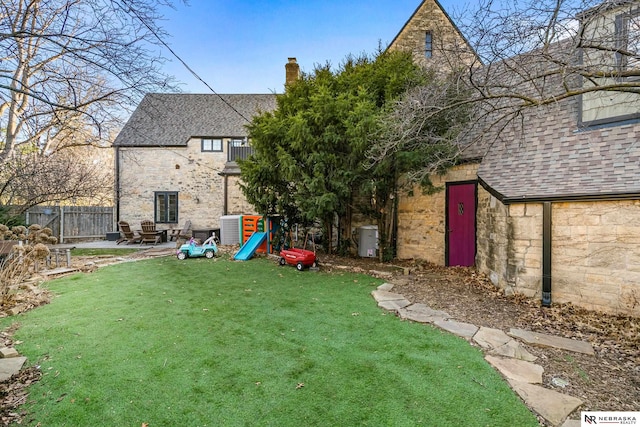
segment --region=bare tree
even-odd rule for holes
[[[51,179],[60,172],[69,173],[67,184],[74,180],[83,161],[72,167],[68,159],[57,154],[71,147],[91,145],[104,147],[110,145],[111,137],[119,126],[122,113],[136,104],[144,93],[172,89],[172,80],[161,72],[162,58],[152,49],[164,34],[157,24],[160,6],[170,6],[170,0],[1,0],[0,6],[0,156],[5,189],[25,189],[24,177],[37,172],[25,170],[25,165],[40,161],[39,179]],[[25,203],[48,200],[48,196],[57,193],[56,198],[75,197],[81,182],[88,183],[92,180],[84,180],[72,185],[61,186],[58,192],[47,189],[37,196],[33,194],[34,187],[24,194],[10,193],[14,197],[20,195]],[[64,188],[71,189],[67,197],[61,194]],[[90,185],[82,193],[91,193]],[[51,160],[60,159],[60,166]]]
[[[446,63],[451,71],[450,83],[463,86],[464,97],[443,97],[441,87],[424,88],[410,93],[398,103],[392,115],[396,117],[392,130],[380,138],[369,153],[370,161],[379,162],[385,153],[416,149],[414,143],[426,151],[426,147],[443,145],[443,135],[455,149],[439,152],[407,176],[414,181],[420,181],[443,165],[452,163],[462,151],[489,147],[508,127],[510,136],[522,131],[527,115],[539,108],[581,97],[580,126],[596,124],[618,117],[622,120],[640,117],[640,0],[481,0],[473,10],[468,9],[454,18],[478,55],[477,61],[463,61],[464,51],[443,45],[441,49],[445,57],[439,59],[439,65]],[[465,111],[465,125],[452,127],[451,132],[435,134],[423,131],[450,116],[460,117],[455,111],[461,108]]]

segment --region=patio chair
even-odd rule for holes
[[[156,244],[160,242],[161,238],[162,232],[157,230],[154,222],[150,220],[142,220],[141,225],[142,231],[140,232],[141,238],[140,244],[144,244],[149,243]]]
[[[184,227],[181,229],[177,229],[171,230],[169,237],[169,240],[172,241],[177,240],[183,238],[188,240],[191,236],[191,231],[190,233],[191,225],[191,221],[187,220],[185,223]]]
[[[124,221],[119,221],[118,224],[121,234],[121,238],[117,240],[117,244],[127,241],[127,244],[136,243],[140,242],[142,238],[140,235],[132,231],[128,222]]]

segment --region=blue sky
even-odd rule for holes
[[[171,35],[166,41],[177,54],[206,82],[218,93],[279,93],[283,91],[285,67],[288,57],[296,57],[303,71],[311,72],[316,64],[328,62],[337,67],[348,54],[374,53],[380,43],[384,48],[388,45],[420,4],[422,0],[275,0],[269,1],[191,0],[189,7],[178,3],[175,10],[166,9],[161,25]],[[182,91],[192,93],[210,93],[209,89],[195,78],[176,59],[165,66],[165,71],[184,83]],[[440,0],[441,4],[450,15],[464,7],[468,0]],[[161,55],[172,59],[170,52],[166,49]]]

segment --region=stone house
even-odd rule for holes
[[[474,265],[489,276],[494,284],[507,292],[540,298],[544,304],[569,302],[586,308],[640,317],[640,97],[639,93],[604,91],[600,90],[569,97],[545,106],[522,111],[521,128],[506,127],[491,144],[478,143],[465,153],[462,162],[442,176],[433,176],[434,183],[445,190],[427,197],[418,190],[399,196],[398,221],[398,257],[404,259],[422,259],[441,265]],[[584,64],[607,64],[636,72],[621,78],[638,79],[638,44],[629,43],[624,47],[636,55],[624,57],[619,52],[624,50],[617,45],[602,49],[608,43],[620,43],[621,34],[629,35],[640,30],[640,8],[637,1],[607,2],[595,12],[590,10],[580,16],[584,36],[600,45],[601,49],[582,49],[578,58]],[[589,84],[605,85],[610,82],[603,77],[585,82],[577,80],[577,88],[588,88]],[[414,30],[431,31],[429,22],[416,20]],[[424,45],[425,41],[415,37],[416,42]]]
[[[116,218],[129,222],[135,229],[143,219],[153,219],[159,229],[181,228],[186,221],[191,220],[193,230],[208,230],[220,228],[220,217],[226,215],[255,213],[254,208],[247,203],[238,186],[239,169],[235,160],[244,157],[250,152],[245,125],[258,113],[273,110],[276,105],[276,94],[148,94],[143,99],[115,140]]]
[[[410,51],[415,62],[420,65],[439,68],[444,71],[458,68],[462,65],[469,66],[480,62],[476,53],[454,22],[437,0],[423,0],[402,28],[389,45],[388,50],[395,50]]]

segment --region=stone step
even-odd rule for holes
[[[479,328],[472,324],[450,320],[437,320],[432,323],[437,326],[453,334],[469,340],[476,334]]]
[[[580,353],[591,355],[595,354],[593,347],[587,342],[551,335],[542,333],[538,333],[525,330],[512,328],[508,334],[513,337],[517,338],[529,344],[541,346],[552,347]]]
[[[378,304],[378,306],[384,309],[391,311],[396,311],[407,306],[411,305],[411,302],[405,299],[403,295],[387,291],[381,290],[372,290],[372,295]]]
[[[539,386],[520,381],[511,380],[507,379],[512,388],[523,400],[529,407],[548,421],[555,426],[559,425],[576,409],[583,403],[580,399],[567,395]]]
[[[4,381],[8,379],[13,375],[18,373],[28,358],[20,356],[22,357],[14,357],[10,358],[0,359],[0,382]]]
[[[534,384],[542,384],[542,376],[544,369],[542,366],[526,361],[515,359],[498,357],[489,355],[485,355],[485,359],[508,379]]]
[[[522,345],[502,331],[494,328],[480,327],[477,333],[473,336],[473,340],[479,345],[490,353],[494,354],[532,362],[536,360],[536,357],[527,351]]]
[[[421,323],[432,323],[438,320],[445,320],[451,317],[449,314],[443,311],[431,309],[428,305],[417,303],[419,304],[412,304],[404,308],[398,310],[398,313],[402,319],[414,321]]]

